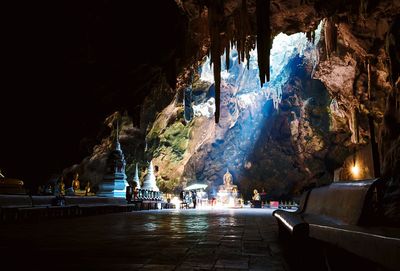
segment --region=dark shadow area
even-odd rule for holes
[[[337,247],[313,239],[295,240],[288,240],[286,237],[281,238],[284,245],[284,254],[292,271],[300,271],[304,270],[315,271],[351,271],[355,270],[376,271],[390,271],[382,267],[377,264],[360,257]]]
[[[28,187],[35,183],[44,183],[51,174],[80,161],[102,137],[97,135],[102,128],[102,123],[105,117],[117,110],[127,110],[133,118],[135,124],[139,126],[140,106],[151,85],[159,81],[161,71],[165,72],[169,81],[173,86],[176,79],[177,60],[190,49],[185,49],[186,25],[184,16],[180,13],[175,2],[158,0],[146,1],[88,1],[43,1],[39,2],[17,1],[9,4],[3,9],[5,14],[5,33],[3,37],[5,45],[5,71],[0,100],[0,120],[1,130],[0,153],[0,168],[7,177],[22,178]]]

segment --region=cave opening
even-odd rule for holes
[[[286,133],[298,137],[299,124],[298,119],[304,118],[306,107],[310,106],[317,107],[322,111],[317,132],[321,134],[329,131],[329,121],[326,108],[329,104],[325,89],[321,82],[312,78],[319,56],[318,46],[322,25],[322,21],[315,32],[315,40],[309,40],[304,32],[290,35],[280,33],[273,40],[270,59],[270,82],[260,83],[257,49],[250,50],[248,59],[241,60],[237,49],[233,46],[221,56],[221,109],[219,123],[206,141],[202,141],[190,158],[183,172],[183,177],[192,182],[209,182],[211,195],[217,195],[217,188],[221,183],[225,172],[228,168],[245,197],[249,199],[254,188],[263,187],[271,197],[286,197],[296,189],[290,185],[283,187],[278,183],[285,177],[276,170],[279,166],[293,169],[291,177],[296,174],[301,176],[301,162],[285,155],[300,156],[301,146],[296,150],[288,146],[290,139],[282,135],[282,119],[290,114]],[[192,86],[185,89],[184,96],[184,114],[186,123],[198,122],[198,118],[204,118],[211,122],[215,112],[215,94],[213,65],[209,56],[206,56],[196,75]],[[275,154],[270,152],[277,146],[282,149],[275,149],[275,152],[284,154],[277,164],[274,160]],[[328,122],[322,125],[321,118]],[[203,149],[207,149],[207,155],[203,154]],[[267,162],[268,166],[261,166]]]

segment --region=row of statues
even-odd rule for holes
[[[79,174],[77,173],[76,173],[71,185],[71,187],[74,193],[79,194],[80,194],[84,191],[85,195],[86,196],[90,195],[92,191],[92,189],[90,181],[87,182],[85,186],[84,190],[82,190],[81,189],[79,178]],[[61,181],[60,184],[63,184],[63,177],[61,177]],[[65,188],[65,185],[64,186]]]
[[[78,195],[83,196],[93,195],[92,191],[93,191],[90,181],[86,182],[84,189],[81,189],[81,182],[79,179],[79,174],[75,173],[73,178],[71,182],[71,186],[67,188],[64,176],[59,177],[56,182],[45,186],[43,185],[38,187],[38,194],[42,194],[67,195]],[[143,189],[155,191],[159,190],[156,184],[156,180],[153,166],[152,162],[150,162],[143,180]],[[135,176],[132,181],[128,182],[126,186],[120,188],[125,192],[126,187],[132,187],[137,189],[141,189],[140,180],[138,174],[138,165],[136,165],[136,169]],[[122,181],[126,180],[123,175],[122,177]],[[115,175],[111,177],[115,179]],[[115,189],[113,186],[111,189]]]
[[[69,195],[83,195],[87,196],[92,194],[92,187],[90,181],[86,182],[85,188],[82,191],[79,178],[79,174],[77,173],[76,173],[71,183],[71,187],[67,188],[66,189],[66,185],[64,181],[64,177],[62,176],[58,179],[56,183],[45,186],[42,185],[38,187],[38,192],[37,192],[39,195],[44,194],[62,195],[60,196]]]

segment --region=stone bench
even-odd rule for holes
[[[376,178],[375,180],[333,183],[326,186],[315,188],[303,194],[298,210],[294,212],[275,210],[273,214],[278,222],[280,235],[288,234],[295,240],[303,240],[307,238],[329,244],[376,263],[386,268],[396,270],[400,265],[400,229],[392,228],[379,225],[380,219],[376,210],[380,200],[382,181]]]
[[[62,206],[57,206],[56,197],[54,196],[40,196],[18,195],[0,195],[0,217],[1,221],[6,222],[25,220],[38,220],[48,218],[81,216],[103,214],[117,212],[126,212],[134,210],[134,206],[129,206],[124,198],[89,197],[69,196],[64,197],[64,200]]]
[[[158,206],[161,202],[161,200],[136,200],[128,204],[125,198],[113,198],[92,196],[88,197],[72,196],[67,196],[63,197],[63,204],[57,205],[57,197],[53,196],[40,196],[18,195],[0,195],[0,221],[4,222],[8,222],[26,220],[37,220],[49,218],[83,216],[105,214],[119,212],[130,212],[136,210],[143,210],[158,209]]]

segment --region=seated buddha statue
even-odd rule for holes
[[[229,171],[229,169],[227,169],[227,170],[223,177],[223,185],[220,185],[219,188],[219,192],[229,192],[227,193],[237,192],[238,190],[237,185],[234,185],[233,183],[233,179],[232,175]]]
[[[253,199],[255,201],[260,201],[260,194],[259,194],[257,189],[254,189],[253,194],[252,200]]]
[[[226,205],[233,206],[236,204],[238,193],[238,186],[233,184],[233,179],[232,175],[229,171],[229,169],[227,169],[227,170],[223,177],[223,184],[219,186],[219,189],[217,195],[218,200],[221,204]]]
[[[79,175],[77,172],[76,174],[73,181],[72,182],[72,187],[74,191],[76,191],[80,190],[80,186]]]

